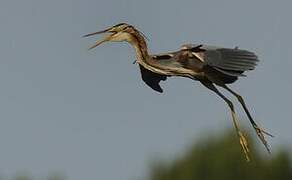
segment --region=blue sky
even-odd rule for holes
[[[133,49],[125,43],[107,43],[91,51],[86,51],[96,38],[86,39],[80,37],[83,35],[122,22],[130,23],[144,32],[150,40],[148,44],[150,53],[156,53],[175,50],[183,43],[199,43],[230,47],[236,46],[256,52],[261,60],[256,70],[247,73],[248,77],[239,79],[232,87],[245,97],[253,115],[259,123],[277,137],[269,140],[274,152],[281,145],[292,146],[291,95],[292,90],[291,79],[292,56],[291,51],[292,35],[291,10],[292,2],[288,0],[271,1],[257,0],[236,1],[232,0],[213,1],[209,0],[194,1],[156,0],[143,1],[135,0],[82,0],[25,0],[2,0],[0,4],[0,47],[1,51],[0,70],[0,112],[1,116],[0,137],[1,148],[0,155],[0,175],[10,176],[19,171],[29,172],[37,176],[42,176],[53,171],[64,172],[70,180],[85,179],[116,179],[123,180],[143,177],[147,172],[149,162],[156,157],[174,157],[188,147],[190,143],[207,133],[216,133],[231,125],[228,109],[222,100],[196,82],[182,78],[172,78],[162,83],[165,93],[159,94],[153,91],[142,82],[138,68],[132,64],[135,58]],[[238,103],[238,114],[242,125],[251,128]]]

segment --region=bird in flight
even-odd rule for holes
[[[165,81],[168,77],[175,76],[186,77],[198,81],[207,88],[215,93],[225,101],[230,109],[233,123],[239,138],[239,141],[247,160],[249,161],[249,150],[247,141],[239,126],[233,103],[224,95],[218,90],[217,86],[222,88],[234,95],[242,106],[249,120],[256,132],[259,138],[269,153],[270,153],[270,149],[264,135],[272,136],[271,134],[265,131],[257,125],[250,113],[241,95],[228,87],[227,84],[233,84],[239,77],[246,76],[242,73],[246,71],[253,70],[259,61],[256,55],[252,52],[237,48],[227,48],[212,46],[207,46],[200,44],[190,44],[182,45],[180,49],[177,51],[155,55],[150,55],[148,52],[147,45],[143,33],[131,25],[125,23],[121,23],[104,30],[88,34],[83,37],[87,37],[99,34],[107,34],[101,39],[88,49],[92,49],[103,43],[108,41],[117,42],[126,41],[132,45],[136,54],[136,62],[138,63],[143,81],[154,90],[162,93],[163,89],[159,86],[160,81]]]

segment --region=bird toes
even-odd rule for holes
[[[265,138],[264,135],[265,134],[271,137],[275,137],[273,135],[267,132],[256,126],[257,127],[254,127],[256,131],[257,135],[267,150],[269,154],[270,153],[271,153],[270,147]]]
[[[242,132],[238,131],[239,139],[241,146],[245,155],[247,161],[250,161],[249,154],[248,142],[247,141],[245,137]]]

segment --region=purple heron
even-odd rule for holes
[[[264,135],[273,136],[258,126],[252,117],[241,95],[229,88],[227,85],[235,82],[239,77],[244,76],[244,71],[253,70],[259,61],[256,55],[252,52],[236,48],[228,48],[200,45],[183,45],[178,51],[155,55],[149,55],[146,42],[142,33],[132,26],[125,23],[121,23],[104,30],[88,34],[83,37],[86,37],[101,34],[107,34],[88,49],[92,49],[105,42],[110,41],[118,42],[125,41],[132,45],[136,54],[136,61],[139,65],[143,81],[154,90],[159,92],[163,92],[162,88],[159,86],[160,81],[165,81],[168,77],[177,76],[186,77],[200,82],[207,88],[214,92],[226,102],[230,109],[233,123],[239,138],[240,143],[247,160],[249,160],[249,150],[247,141],[244,135],[240,130],[233,103],[218,90],[216,86],[222,87],[235,96],[242,106],[259,138],[266,148],[269,153],[270,151],[269,145],[265,139]]]

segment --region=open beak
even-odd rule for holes
[[[96,32],[84,35],[83,37],[87,37],[99,34],[108,33],[112,33],[105,36],[100,40],[96,41],[95,44],[90,47],[89,46],[89,50],[90,50],[96,47],[104,42],[108,41],[112,38],[111,37],[116,33],[108,31],[111,29],[107,29],[105,30]]]

